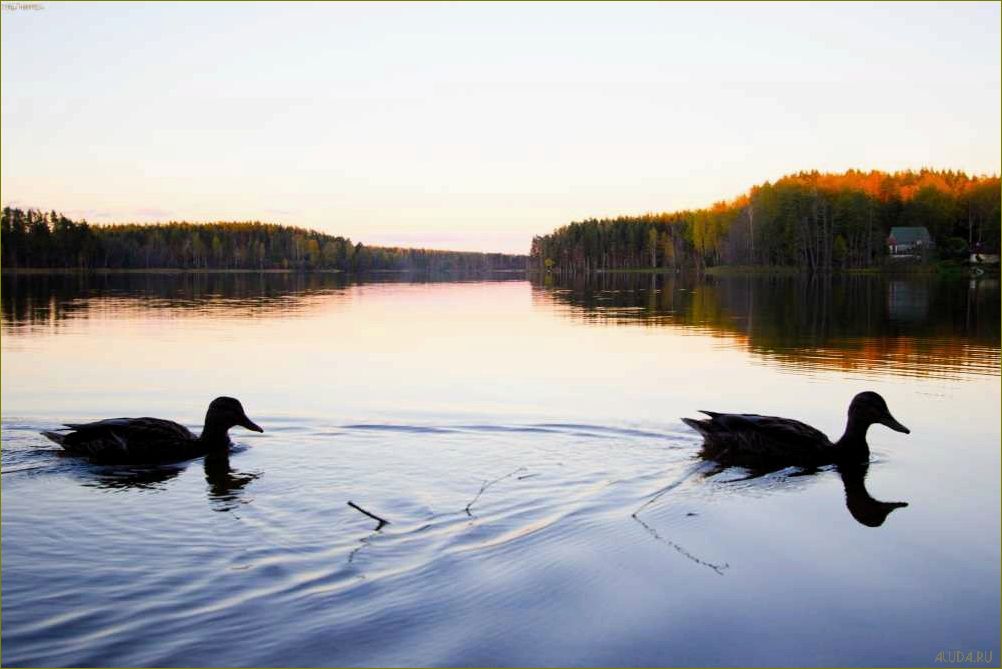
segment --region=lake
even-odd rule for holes
[[[440,280],[389,276],[357,281],[334,274],[4,275],[2,281],[2,652],[5,666],[291,666],[514,665],[969,666],[998,665],[1000,654],[1000,298],[999,281],[889,276],[696,278],[619,274],[582,278]],[[717,470],[695,458],[701,438],[679,420],[702,409],[772,414],[800,419],[838,438],[850,399],[862,390],[877,390],[911,435],[873,426],[869,471],[845,477],[831,467],[806,476],[790,468],[755,478],[738,469]],[[233,429],[234,450],[228,460],[143,468],[100,466],[65,457],[38,432],[68,421],[147,415],[172,418],[198,430],[210,399],[235,395],[264,434]],[[390,521],[381,528],[348,501]]]

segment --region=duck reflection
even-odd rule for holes
[[[850,514],[857,522],[868,527],[880,527],[893,510],[909,506],[907,502],[883,502],[872,497],[865,485],[865,480],[869,470],[869,463],[842,463],[835,468],[841,478],[844,489],[846,506]],[[786,488],[795,481],[805,481],[829,469],[803,468],[781,479],[782,483],[776,487]],[[753,480],[781,471],[778,467],[751,471],[747,475],[736,478],[729,478],[721,483],[731,484]],[[730,469],[727,464],[714,462],[712,467],[704,476],[708,478]]]
[[[859,523],[868,527],[878,527],[882,525],[890,513],[899,508],[908,507],[908,502],[885,502],[877,500],[870,495],[865,485],[865,480],[869,467],[868,463],[862,464],[842,464],[838,469],[844,486],[846,506],[853,518]]]
[[[869,463],[839,465],[836,469],[840,476],[844,487],[846,506],[851,516],[859,523],[868,527],[880,527],[894,510],[908,506],[908,502],[885,502],[873,498],[866,488],[865,479],[869,469]],[[704,456],[703,462],[691,468],[680,478],[654,493],[631,515],[654,539],[670,546],[683,556],[696,564],[706,567],[723,576],[730,563],[716,563],[700,558],[681,545],[660,534],[656,529],[641,519],[641,513],[653,503],[686,482],[694,475],[698,475],[705,480],[730,470],[735,466],[713,460],[707,460]],[[804,483],[820,473],[831,469],[804,468],[786,476],[773,478],[765,485],[766,490],[787,489]],[[775,468],[750,471],[745,475],[718,481],[718,485],[734,485],[757,480],[782,470]]]
[[[157,466],[110,466],[79,463],[80,468],[77,472],[83,480],[85,486],[108,490],[139,490],[162,491],[187,468],[187,463]],[[262,476],[262,472],[241,472],[233,469],[227,451],[206,456],[203,460],[204,475],[207,486],[207,495],[213,510],[222,512],[231,511],[247,501],[243,499],[245,486]]]
[[[248,484],[262,476],[263,472],[240,472],[232,469],[228,452],[223,451],[207,455],[204,459],[204,465],[205,479],[208,485],[208,494],[213,510],[221,512],[231,511],[237,508],[239,504],[245,503],[250,500],[242,500],[244,489]]]
[[[162,490],[166,488],[166,483],[177,477],[186,468],[178,465],[138,467],[134,466],[118,466],[114,467],[89,465],[84,485],[104,489],[118,490],[131,489]],[[93,479],[89,476],[93,472]]]

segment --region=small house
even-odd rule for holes
[[[890,255],[915,255],[920,254],[925,250],[930,249],[933,245],[931,237],[927,228],[923,226],[916,227],[892,227],[887,240]]]

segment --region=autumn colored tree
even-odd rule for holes
[[[530,255],[532,266],[540,268],[547,257],[554,260],[554,272],[575,274],[601,270],[665,266],[699,268],[720,264],[752,264],[799,267],[811,271],[867,267],[882,263],[887,253],[886,240],[892,226],[926,226],[935,244],[945,246],[950,239],[965,238],[969,247],[998,252],[1000,240],[1000,182],[998,176],[970,176],[961,172],[924,170],[891,173],[851,170],[843,173],[801,172],[756,186],[731,202],[718,202],[710,208],[575,222],[533,239]]]

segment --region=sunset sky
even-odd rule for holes
[[[797,170],[948,168],[983,174],[1000,172],[1000,7],[999,3],[829,4],[645,4],[41,3],[42,10],[2,11],[2,204],[58,210],[92,222],[258,220],[316,228],[371,244],[527,253],[531,236],[586,217],[699,207],[736,196],[757,183]]]

